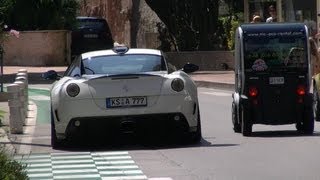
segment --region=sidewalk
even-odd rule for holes
[[[194,73],[190,75],[197,85],[199,87],[215,88],[232,89],[234,86],[234,71],[200,71]],[[56,70],[59,74],[63,74],[67,67],[66,66],[54,67],[37,67],[15,66],[5,66],[3,69],[3,74],[2,79],[5,84],[9,84],[14,82],[16,74],[20,69],[26,69],[28,72],[28,80],[29,84],[50,84],[54,81],[43,80],[41,77],[41,74],[49,70]],[[14,153],[15,149],[10,145],[10,141],[5,133],[9,131],[9,115],[10,117],[8,103],[7,101],[2,101],[0,104],[0,110],[4,110],[6,113],[2,121],[4,126],[0,127],[0,145],[5,145],[10,153]]]

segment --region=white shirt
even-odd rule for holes
[[[274,22],[273,17],[270,17],[266,19],[266,22],[269,23]]]

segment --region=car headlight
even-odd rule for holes
[[[74,83],[70,83],[67,87],[66,89],[67,93],[70,97],[74,97],[77,96],[80,92],[80,87],[76,84]]]
[[[184,84],[183,80],[179,78],[176,78],[172,80],[171,85],[172,89],[177,92],[179,92],[183,90],[184,88]]]

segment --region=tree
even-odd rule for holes
[[[133,48],[137,47],[137,36],[138,32],[139,24],[141,17],[140,10],[139,12],[140,4],[140,0],[132,0],[132,7],[131,14],[130,25],[131,43],[131,47]]]
[[[21,0],[0,0],[0,19],[7,24],[12,27],[21,30],[36,30],[69,29],[76,23],[75,19],[77,10],[79,5],[77,0],[27,0],[29,1]]]
[[[168,32],[174,37],[176,45],[177,45],[176,49],[181,50],[212,50],[215,46],[220,40],[216,35],[218,31],[219,23],[218,17],[219,13],[219,0],[153,0],[145,0],[150,7],[159,17],[168,29]]]

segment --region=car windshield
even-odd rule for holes
[[[245,37],[244,46],[244,63],[246,72],[274,72],[272,71],[281,72],[289,72],[306,71],[308,66],[308,62],[306,50],[306,38],[299,36],[284,36],[276,35],[274,36],[257,36]]]
[[[78,27],[79,29],[84,28],[88,28],[103,29],[107,28],[107,26],[105,21],[100,19],[78,19]]]
[[[129,54],[131,55],[126,54],[126,55],[101,56],[88,58],[83,60],[83,64],[85,72],[85,74],[134,74],[144,72],[165,71],[166,67],[163,58],[160,56],[156,55],[136,54],[138,55]]]

